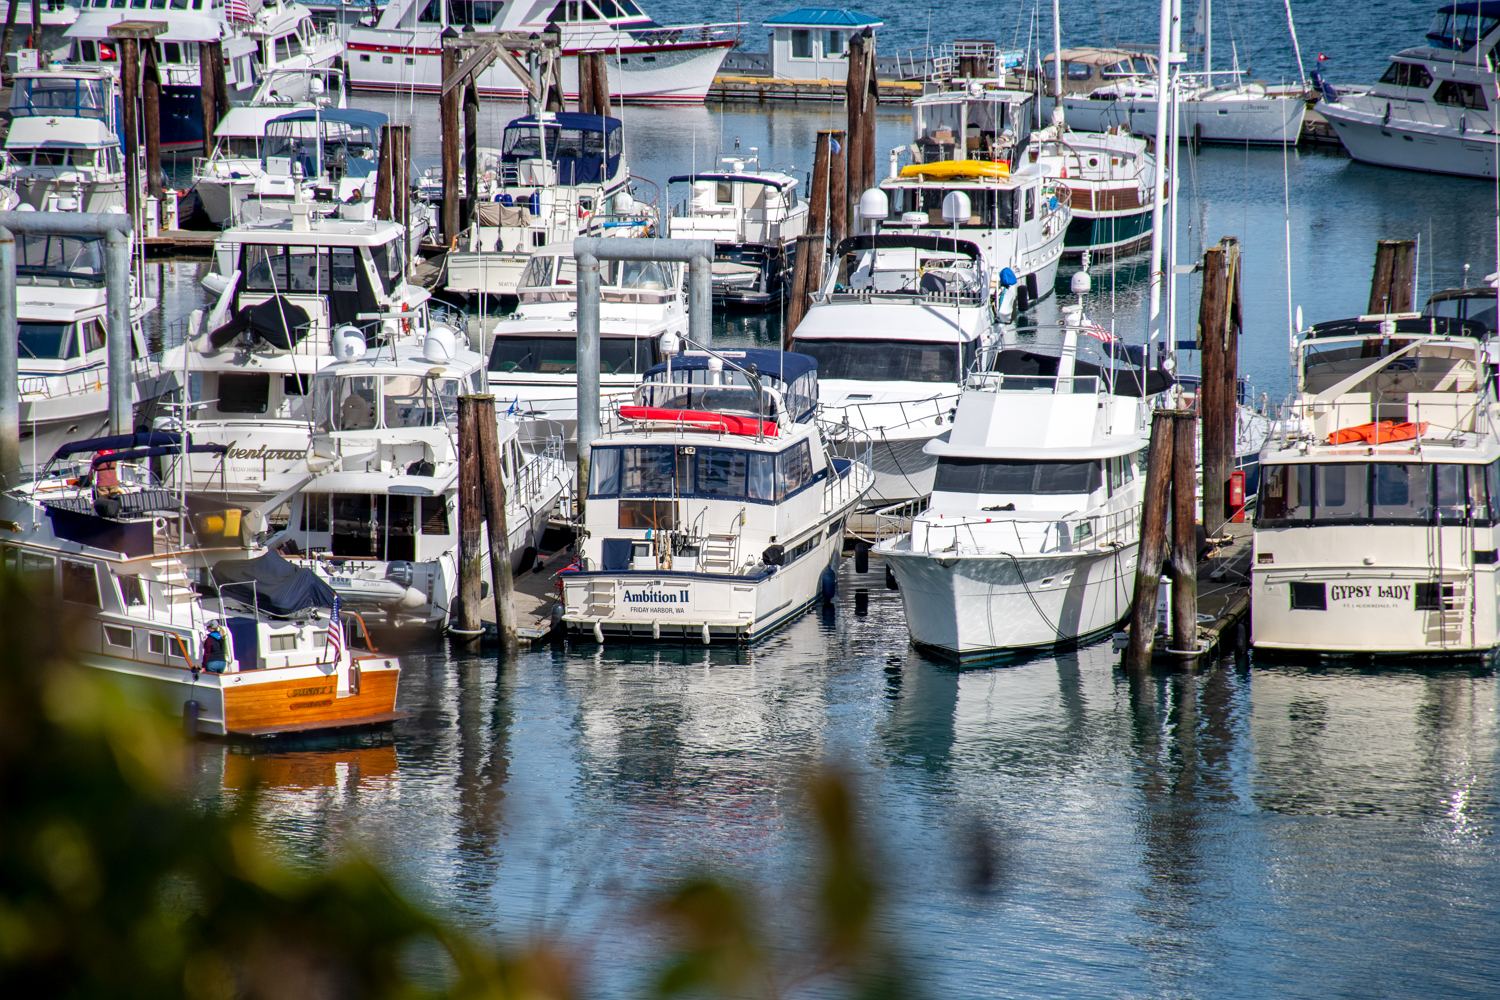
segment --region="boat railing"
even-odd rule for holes
[[[108,375],[105,366],[100,365],[92,368],[63,373],[24,377],[19,380],[19,388],[22,398],[61,398],[104,391],[108,384]]]
[[[908,520],[906,530],[912,549],[934,555],[992,555],[1009,551],[1015,555],[1064,554],[1078,552],[1116,551],[1139,540],[1140,505],[1132,505],[1124,509],[1084,515],[1049,516],[996,511],[933,516],[930,512],[919,520],[913,517]],[[892,517],[887,522],[899,522],[900,517]]]
[[[1048,376],[1014,375],[991,371],[971,373],[966,384],[967,390],[994,392],[1042,392],[1054,394],[1096,394],[1100,391],[1099,376]]]
[[[886,302],[906,304],[919,304],[941,308],[980,307],[988,297],[983,293],[968,294],[917,290],[885,290],[865,288],[855,289],[841,289],[835,286],[835,291],[814,296],[820,302],[859,304]]]
[[[674,44],[684,40],[693,41],[711,41],[725,39],[737,35],[746,22],[724,22],[693,25],[681,25],[663,26],[647,29],[628,29],[623,32],[629,36],[637,43],[648,45]]]
[[[825,482],[825,510],[836,510],[856,500],[867,491],[874,482],[873,459],[873,438],[867,431],[842,423],[835,424],[820,419],[818,423],[824,446],[825,460],[828,465],[829,474]],[[841,468],[835,463],[835,459],[848,463]]]
[[[1282,437],[1287,445],[1294,441],[1322,444],[1338,432],[1386,421],[1428,425],[1418,439],[1399,442],[1409,447],[1416,448],[1421,438],[1432,439],[1458,434],[1491,432],[1483,419],[1489,409],[1487,394],[1481,393],[1411,393],[1389,398],[1362,393],[1360,398],[1329,401],[1291,397],[1283,404]],[[1379,442],[1354,441],[1361,446]]]
[[[875,540],[879,541],[908,534],[911,530],[914,519],[927,510],[931,496],[924,496],[891,505],[876,512]]]
[[[524,506],[530,507],[548,498],[550,492],[548,488],[549,481],[564,475],[565,463],[563,441],[561,435],[552,435],[544,446],[534,452],[532,459],[517,469],[515,484],[515,501]]]
[[[953,391],[935,394],[921,399],[881,401],[835,405],[819,404],[828,419],[835,414],[839,415],[839,423],[866,427],[875,426],[886,432],[900,430],[918,424],[931,424],[941,425],[951,420],[951,414],[962,393]],[[893,421],[887,414],[893,408],[899,408],[902,417]],[[867,410],[873,415],[869,419],[865,415]],[[857,416],[858,420],[850,420],[851,415]]]

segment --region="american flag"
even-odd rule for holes
[[[341,618],[341,602],[339,597],[335,594],[332,610],[332,614],[328,634],[328,644],[332,646],[334,662],[341,661],[344,651],[344,628]]]
[[[1105,343],[1112,343],[1119,339],[1117,336],[1107,331],[1096,322],[1090,326],[1086,326],[1082,328],[1082,332],[1086,335],[1092,337]]]
[[[251,21],[251,14],[248,0],[228,0],[225,8],[227,18],[232,21]]]

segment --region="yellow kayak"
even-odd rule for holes
[[[900,173],[900,177],[957,178],[1007,178],[1009,174],[1008,163],[973,160],[950,160],[924,164],[914,164],[904,167]]]

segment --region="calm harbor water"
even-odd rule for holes
[[[202,744],[199,793],[206,804],[231,804],[260,773],[262,827],[295,863],[314,866],[353,850],[380,860],[413,898],[470,926],[514,940],[550,932],[582,948],[589,992],[611,997],[637,994],[656,942],[639,918],[642,899],[674,875],[707,865],[754,885],[768,913],[795,913],[810,861],[800,783],[810,767],[832,762],[854,774],[891,900],[885,923],[931,997],[1486,997],[1500,995],[1500,700],[1491,670],[1219,664],[1196,675],[1128,681],[1107,645],[1018,664],[949,667],[909,649],[899,596],[885,589],[878,561],[866,577],[844,567],[836,607],[809,613],[750,650],[574,645],[537,649],[508,664],[412,635],[398,705],[414,717],[384,732],[291,741],[268,747]],[[1309,323],[1363,312],[1377,237],[1421,237],[1421,294],[1495,271],[1495,189],[1481,183],[1379,171],[1330,152],[1208,148],[1183,160],[1182,259],[1228,234],[1244,243],[1242,370],[1274,400],[1287,392],[1287,213],[1291,221],[1291,299]],[[757,147],[764,165],[808,169],[815,130],[842,124],[839,107],[627,108],[627,151],[635,173],[656,182],[711,164],[717,152]],[[1306,61],[1327,50],[1341,79],[1372,80],[1388,53],[1420,36],[1429,4],[1333,4],[1297,11]],[[1143,338],[1144,266],[1139,258],[1095,263],[1089,315],[1135,343]],[[1218,4],[1258,76],[1294,74],[1279,3]],[[1069,42],[1153,37],[1155,11],[1112,3],[1064,3]],[[931,9],[934,37],[1009,37],[1032,11],[963,2]],[[361,95],[354,103],[414,124],[419,166],[437,163],[436,101]],[[165,305],[156,334],[170,344],[199,298],[196,265],[165,265],[159,280]],[[922,45],[928,7],[884,2],[861,5],[891,25],[892,46]],[[776,317],[720,317],[720,343],[776,342]],[[735,4],[668,1],[651,5],[658,20],[734,20]],[[881,109],[880,149],[906,141],[906,110]],[[492,145],[517,107],[485,104],[480,120]],[[1182,337],[1190,336],[1197,292],[1185,278]]]

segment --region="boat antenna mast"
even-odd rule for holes
[[[1164,245],[1165,230],[1164,205],[1170,187],[1167,164],[1175,162],[1177,150],[1169,147],[1172,131],[1169,120],[1169,92],[1171,85],[1171,65],[1177,56],[1173,44],[1173,18],[1175,12],[1180,18],[1180,0],[1161,0],[1157,66],[1155,151],[1157,159],[1153,191],[1146,346],[1149,353],[1151,343],[1163,334],[1161,323],[1163,280],[1169,267],[1165,262]],[[1171,348],[1169,344],[1165,349],[1169,355]]]

